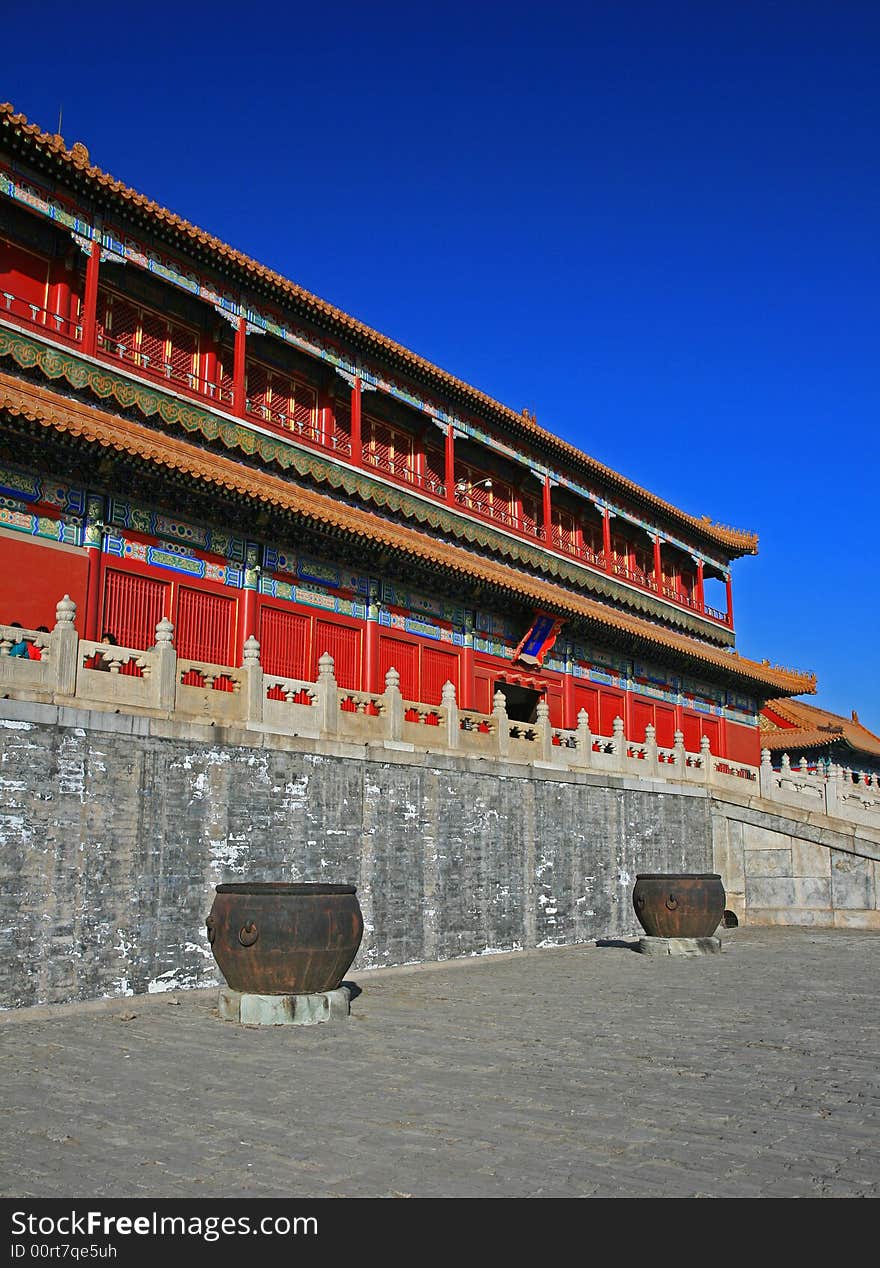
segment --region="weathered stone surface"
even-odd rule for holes
[[[833,903],[836,908],[851,909],[868,909],[877,907],[874,880],[874,866],[873,861],[831,850],[831,878]]]
[[[746,894],[749,907],[808,908],[831,908],[831,881],[821,878],[761,877],[748,876]]]
[[[791,851],[792,863],[792,875],[796,877],[807,877],[812,876],[829,877],[831,870],[831,856],[829,850],[822,845],[792,837]]]
[[[332,991],[298,995],[263,995],[237,992],[227,987],[221,987],[218,999],[218,1009],[221,1020],[252,1026],[273,1026],[286,1025],[305,1026],[347,1020],[350,1013],[350,991],[344,986]]]
[[[715,937],[691,938],[671,938],[644,936],[638,940],[637,948],[640,953],[653,956],[670,957],[689,957],[716,954],[721,953],[722,945],[720,939]]]
[[[790,849],[748,849],[744,851],[745,859],[745,873],[750,877],[789,877],[793,875],[792,866],[792,854]]]
[[[761,823],[743,822],[742,827],[742,836],[744,848],[748,851],[761,850],[784,850],[790,848],[790,839],[787,835]],[[765,819],[770,817],[764,815]]]

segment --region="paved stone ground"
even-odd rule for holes
[[[627,1196],[877,1196],[880,1183],[880,1091],[877,983],[880,978],[880,936],[849,931],[743,928],[725,935],[722,955],[696,959],[652,958],[618,945],[560,949],[361,974],[351,1020],[336,1027],[249,1029],[218,1021],[215,992],[151,996],[1,1016],[3,1099],[0,1192],[14,1197]]]

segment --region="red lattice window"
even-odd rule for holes
[[[249,413],[268,419],[270,415],[269,406],[269,378],[266,368],[250,360],[247,364],[246,379],[246,408]]]
[[[164,373],[167,364],[168,326],[166,321],[157,315],[150,312],[141,312],[140,317],[140,331],[139,358],[140,364],[156,373]]]
[[[333,657],[336,681],[342,688],[359,690],[361,679],[361,633],[359,629],[343,625],[324,619],[316,619],[313,659],[313,679],[317,679],[319,658],[327,651]]]
[[[538,500],[530,494],[522,494],[522,527],[525,532],[533,535],[537,535],[538,522]]]
[[[552,512],[553,544],[562,549],[571,552],[577,550],[578,534],[578,527],[574,515],[564,509],[553,507]]]
[[[169,359],[172,369],[172,375],[177,380],[191,381],[193,377],[197,375],[198,339],[194,333],[176,324],[171,324],[170,329],[171,340],[169,354]]]
[[[177,642],[178,654],[183,658],[218,664],[229,664],[231,657],[231,642],[235,605],[234,599],[181,586],[177,608]]]
[[[293,390],[292,407],[292,418],[295,429],[314,433],[316,427],[317,400],[315,390],[297,380],[292,383]]]
[[[334,428],[332,440],[332,445],[339,453],[351,454],[351,416],[350,401],[336,398],[334,408]]]
[[[260,619],[260,659],[265,672],[295,679],[307,680],[310,666],[310,638],[311,622],[309,617],[280,609],[263,606]]]
[[[380,652],[379,657],[381,681],[383,687],[386,673],[393,667],[400,676],[400,690],[405,699],[418,700],[418,668],[419,650],[418,645],[385,635],[380,637]]]
[[[113,634],[119,645],[143,650],[154,645],[156,638],[156,626],[163,617],[169,614],[170,584],[114,569],[108,569],[105,578],[103,613],[101,631]]]
[[[441,703],[443,687],[447,681],[452,681],[458,695],[459,685],[459,658],[456,653],[434,648],[423,648],[421,668],[421,702],[437,705]]]
[[[425,447],[425,484],[428,489],[436,492],[443,488],[445,483],[445,455],[444,450],[429,446]]]

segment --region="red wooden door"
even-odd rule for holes
[[[317,680],[319,659],[326,651],[333,657],[336,681],[341,687],[351,690],[359,690],[361,685],[361,632],[360,628],[325,619],[318,618],[315,624],[312,661],[313,667],[312,677]]]
[[[233,655],[232,640],[235,612],[235,600],[221,595],[181,586],[178,596],[176,628],[176,640],[178,655],[183,658],[222,665],[231,665]]]
[[[383,634],[380,638],[379,656],[380,678],[383,687],[386,673],[391,668],[395,668],[400,677],[400,691],[404,698],[411,700],[419,700],[418,662],[419,650],[418,645]]]
[[[156,626],[163,616],[169,615],[170,584],[116,569],[108,569],[105,578],[103,613],[100,630],[112,633],[119,645],[144,650],[154,644],[156,639]]]
[[[310,646],[311,620],[307,615],[263,605],[260,615],[259,635],[261,664],[265,672],[295,679],[308,680],[310,669]]]
[[[421,702],[440,705],[442,697],[442,688],[447,681],[451,681],[455,687],[457,698],[459,689],[459,656],[454,652],[426,647],[422,649],[421,666]]]

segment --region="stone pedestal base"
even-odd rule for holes
[[[337,1022],[348,1018],[350,1011],[350,991],[345,987],[323,993],[295,995],[266,995],[241,993],[224,986],[219,993],[219,1013],[222,1020],[237,1022],[244,1025],[312,1025],[330,1021]]]
[[[657,956],[696,956],[721,953],[721,940],[715,937],[689,938],[676,937],[671,938],[643,936],[639,939],[637,950],[642,953]]]

